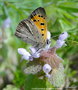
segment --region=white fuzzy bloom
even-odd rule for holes
[[[31,56],[29,52],[28,52],[23,48],[19,48],[18,51],[19,54],[21,54],[23,59],[29,60],[30,56]]]
[[[43,67],[43,71],[47,74],[51,71],[52,68],[51,67],[49,64],[45,64]]]
[[[47,31],[47,39],[50,40],[51,39],[51,35],[49,31]]]
[[[59,40],[63,40],[61,41],[65,40],[68,36],[68,33],[66,32],[65,32],[61,34],[60,33]]]
[[[61,48],[65,43],[65,41],[59,40],[57,40],[56,45],[55,44],[56,48]]]

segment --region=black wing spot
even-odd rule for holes
[[[44,25],[44,23],[40,23],[40,25]]]
[[[39,20],[38,19],[38,21],[39,21]]]
[[[32,18],[33,18],[33,15],[29,16]]]
[[[44,31],[44,29],[41,29],[41,31]]]
[[[36,22],[36,20],[32,20],[35,22]]]
[[[44,36],[44,34],[41,35]]]

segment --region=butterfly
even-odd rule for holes
[[[30,16],[26,19],[22,20],[18,25],[15,33],[16,36],[25,42],[30,44],[35,48],[36,48],[37,51],[43,48],[45,48],[46,45],[49,45],[50,41],[49,43],[50,39],[49,41],[50,38],[48,37],[50,36],[47,29],[46,14],[45,10],[43,9],[45,8],[40,7],[38,8],[32,12]],[[63,79],[64,74],[64,70],[63,66],[61,62],[62,62],[61,57],[60,59],[56,53],[56,49],[58,48],[54,47],[56,48],[49,49],[44,51],[44,49],[40,54],[40,58],[39,58],[35,60],[32,61],[34,62],[28,62],[26,67],[25,72],[27,74],[37,74],[38,72],[38,75],[40,71],[42,71],[43,64],[47,64],[46,63],[50,65],[52,68],[51,72],[50,73],[51,77],[47,79],[50,81],[48,82],[52,82],[50,83],[57,87],[61,86],[64,80]],[[42,74],[41,72],[40,75]]]
[[[43,48],[47,45],[45,44],[49,44],[49,40],[47,38],[47,34],[48,36],[47,31],[48,33],[47,26],[46,17],[46,13],[44,9],[45,8],[40,7],[38,8],[32,12],[30,16],[26,19],[22,20],[18,25],[15,33],[16,36],[25,42],[31,44],[33,47],[34,45],[34,49],[35,48],[38,50]]]

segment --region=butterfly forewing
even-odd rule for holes
[[[41,35],[41,37],[44,41],[45,42],[46,42],[47,36],[47,28],[46,17],[46,13],[44,9],[45,8],[38,7],[40,8],[38,8],[34,11],[32,13],[29,18],[29,19],[33,21],[38,29],[38,30]]]
[[[46,44],[47,34],[47,27],[45,17],[46,19],[46,14],[44,9],[40,7],[41,8],[38,8],[32,12],[32,14],[28,17],[30,18],[21,21],[17,27],[15,34],[17,37],[21,39],[27,43],[32,44],[30,45],[34,46],[39,49],[43,48]]]

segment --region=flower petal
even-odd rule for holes
[[[61,34],[60,33],[59,40],[64,40],[68,37],[68,33],[67,32],[65,32]]]
[[[18,53],[24,56],[26,55],[27,56],[31,56],[30,53],[23,48],[18,48]]]
[[[32,54],[36,52],[36,49],[34,47],[30,47],[30,49]]]
[[[61,48],[65,43],[65,41],[59,40],[57,40],[56,44],[56,48]]]

